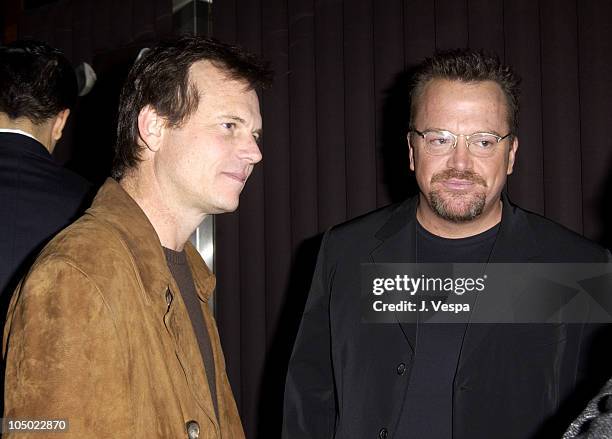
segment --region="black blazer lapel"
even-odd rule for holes
[[[538,240],[531,228],[524,213],[510,202],[506,194],[502,193],[503,208],[502,213],[502,218],[498,235],[494,244],[489,263],[525,263],[536,258],[539,253]],[[487,336],[495,329],[496,324],[468,324],[459,360],[458,371],[462,369]],[[494,308],[483,303],[479,304],[480,300],[495,300],[494,296],[479,295],[475,304],[473,313],[469,321],[478,320],[480,310],[486,310]]]
[[[389,219],[376,233],[375,237],[381,241],[379,245],[373,249],[370,255],[372,262],[379,263],[415,263],[416,237],[416,208],[418,197],[414,197],[403,202]],[[411,323],[402,323],[397,320],[409,344],[414,355],[414,350],[416,335],[416,325]]]

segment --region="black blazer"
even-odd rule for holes
[[[35,255],[49,239],[75,219],[88,206],[93,194],[91,184],[81,177],[57,164],[44,146],[32,138],[16,133],[0,132],[0,291],[3,303],[8,302],[13,289],[28,268]],[[2,309],[2,322],[6,310]]]
[[[360,262],[415,262],[416,212],[417,197],[400,204],[379,210],[331,229],[323,239],[309,296],[290,362],[285,391],[283,435],[285,439],[311,439],[410,438],[410,431],[398,431],[412,363],[415,329],[414,324],[361,324],[360,295]],[[605,327],[579,324],[545,325],[478,325],[468,326],[454,382],[452,417],[453,438],[507,438],[558,437],[605,379],[606,366],[596,351]],[[610,260],[608,251],[553,222],[514,206],[504,196],[502,220],[490,260],[496,262],[606,262]]]

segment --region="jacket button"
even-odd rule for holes
[[[198,439],[199,437],[200,430],[199,425],[196,421],[192,420],[193,421],[189,421],[186,423],[186,427],[188,435],[188,439]]]
[[[381,439],[386,439],[388,436],[388,430],[385,428],[381,428],[378,434],[378,438]]]
[[[404,374],[406,370],[406,366],[405,363],[400,363],[397,367],[397,369],[396,370],[398,375],[402,375]]]

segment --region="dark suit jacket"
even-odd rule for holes
[[[13,289],[27,269],[34,256],[49,239],[75,219],[88,206],[93,194],[91,186],[86,180],[57,164],[44,146],[35,140],[21,134],[0,132],[0,292],[3,304],[9,300]],[[4,318],[6,309],[2,307],[2,321]]]
[[[384,208],[331,229],[324,237],[304,314],[290,362],[285,391],[283,439],[309,439],[411,438],[409,431],[398,431],[405,398],[412,362],[416,326],[409,324],[361,324],[360,293],[360,262],[415,262],[416,212],[417,199],[413,198],[399,205]],[[584,373],[593,363],[598,332],[592,326],[579,324],[539,325],[478,325],[468,326],[460,356],[453,389],[452,420],[453,438],[511,438],[558,437],[604,379],[604,371],[587,371],[590,383],[580,381]],[[498,262],[608,262],[609,252],[574,233],[544,218],[518,208],[504,198],[502,220],[490,261]],[[584,394],[577,394],[577,387],[584,390]]]

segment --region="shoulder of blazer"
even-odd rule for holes
[[[418,197],[407,198],[405,201],[385,206],[335,226],[331,228],[329,233],[336,238],[345,239],[353,239],[357,237],[375,237],[379,240],[385,239],[414,219],[414,210]]]
[[[515,250],[519,247],[529,247],[534,259],[544,262],[608,262],[609,252],[604,248],[566,227],[538,214],[526,210],[512,203],[504,193],[503,197],[504,207],[501,232],[504,242],[508,241]]]

